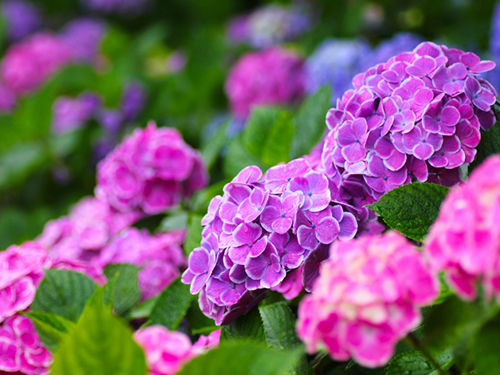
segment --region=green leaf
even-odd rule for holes
[[[158,300],[159,296],[155,296],[155,297],[150,298],[141,303],[140,305],[134,308],[133,308],[128,316],[129,319],[148,318],[150,315],[152,311]]]
[[[294,133],[294,126],[291,120],[290,114],[286,112],[281,112],[278,118],[270,130],[264,145],[261,158],[264,164],[270,167],[278,164],[282,162],[288,162],[290,155],[290,148]]]
[[[37,290],[34,300],[31,306],[32,311],[50,312],[61,316],[75,322],[77,321],[87,301],[92,295],[96,289],[96,285],[94,281],[84,274],[67,270],[59,270],[51,269],[45,271],[45,275]]]
[[[493,154],[500,154],[500,124],[496,123],[495,125],[481,134],[481,140],[477,148],[477,152],[476,157],[474,162],[469,165],[468,172],[469,174],[478,166],[489,156]]]
[[[227,152],[224,158],[223,165],[224,172],[227,178],[231,179],[235,177],[241,170],[248,166],[252,165],[256,165],[264,171],[267,169],[262,162],[260,158],[250,154],[242,143],[240,138],[235,138],[230,141],[228,147]]]
[[[33,311],[24,314],[32,320],[39,335],[42,341],[48,349],[52,352],[56,349],[61,342],[73,329],[75,325],[73,322],[53,313]]]
[[[442,350],[449,347],[457,345],[464,339],[470,337],[480,326],[485,319],[487,315],[483,307],[477,302],[466,302],[461,300],[454,295],[441,304],[430,308],[430,313],[424,318],[423,341],[424,345],[437,350]]]
[[[386,375],[439,375],[439,373],[429,361],[417,351],[409,351],[395,356],[388,365]],[[453,357],[451,351],[447,350],[438,355],[434,356],[435,359],[440,366],[446,371],[453,363]]]
[[[181,281],[179,277],[167,287],[160,295],[157,302],[150,315],[150,320],[152,324],[160,324],[166,327],[170,330],[176,330],[178,327],[182,319],[185,315],[192,301],[193,297],[190,293],[189,289],[189,285],[185,285]]]
[[[16,144],[0,156],[0,187],[6,187],[21,182],[34,172],[39,169],[49,160],[48,155],[41,142],[28,142]]]
[[[422,241],[438,215],[440,206],[450,188],[430,183],[423,183],[415,182],[410,184],[401,186],[386,193],[379,201],[367,206],[372,209],[381,216],[388,226],[400,232],[411,239],[418,241]]]
[[[301,346],[301,342],[297,335],[295,327],[296,321],[296,317],[285,301],[258,307],[263,324],[266,342],[268,346],[278,348],[282,350],[289,350]],[[307,357],[304,353],[291,373],[295,375],[302,374],[307,374],[308,368]]]
[[[252,111],[249,119],[242,134],[242,143],[246,150],[252,155],[257,158],[261,158],[266,146],[266,142],[270,131],[273,126],[278,120],[283,111],[280,109],[272,107],[257,107]]]
[[[239,317],[232,323],[222,328],[221,337],[221,341],[229,341],[241,339],[251,339],[260,342],[264,342],[265,340],[264,330],[262,320],[258,309],[253,309],[245,315]]]
[[[273,348],[268,348],[258,343],[238,340],[220,344],[218,348],[209,351],[205,354],[195,358],[184,366],[182,370],[176,375],[196,375],[219,374],[244,375],[286,375],[296,363],[302,351],[300,347],[292,351],[283,351]]]
[[[186,237],[183,247],[184,253],[187,256],[196,248],[201,246],[202,235],[202,231],[203,227],[202,228],[201,223],[202,215],[193,214],[189,216],[189,220]]]
[[[63,341],[55,355],[54,363],[52,367],[51,375],[90,375],[146,375],[146,364],[143,350],[133,339],[133,332],[124,321],[112,314],[111,308],[103,304],[103,291],[100,287],[86,305],[84,310],[74,329]]]
[[[490,320],[480,328],[477,334],[474,338],[471,350],[471,357],[475,360],[477,373],[483,375],[497,375],[500,368],[500,349],[498,346],[498,339],[500,336],[500,314],[497,314],[494,318]]]
[[[331,86],[325,85],[303,103],[293,121],[295,128],[295,135],[293,139],[291,147],[290,158],[293,159],[300,157],[309,153],[314,146],[319,143],[326,129],[325,121],[327,112],[332,106],[331,103]]]
[[[105,267],[104,273],[108,280],[114,279],[112,292],[113,298],[113,306],[114,310],[117,314],[122,315],[134,305],[140,299],[141,293],[138,284],[138,274],[140,270],[137,266],[130,264],[111,264]]]
[[[180,209],[173,212],[169,212],[167,216],[161,221],[157,230],[160,232],[175,231],[173,230],[184,229],[187,227],[189,213],[181,209]]]
[[[281,302],[259,307],[260,316],[262,320],[267,344],[272,347],[276,347],[283,350],[293,348],[301,344],[295,329],[296,318],[288,305],[284,302]]]
[[[206,164],[207,170],[211,170],[215,163],[220,152],[226,143],[226,133],[229,122],[229,119],[222,124],[212,136],[205,141],[201,148],[201,154]]]

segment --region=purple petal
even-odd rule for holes
[[[300,226],[297,230],[297,236],[299,244],[305,248],[305,249],[312,250],[316,249],[319,243],[316,238],[315,231],[309,227],[305,226]]]
[[[346,212],[343,216],[341,221],[339,222],[340,230],[338,237],[342,240],[349,240],[353,238],[356,234],[358,227],[357,221],[354,215],[348,212]]]
[[[321,243],[325,244],[329,244],[333,242],[338,236],[340,232],[340,227],[338,222],[332,217],[324,217],[318,224],[315,229],[315,233],[316,237]]]
[[[242,223],[236,228],[233,234],[234,241],[239,245],[250,244],[257,240],[261,236],[262,232],[261,228],[258,224],[252,223]]]
[[[268,261],[264,257],[260,256],[256,258],[248,258],[245,264],[245,270],[247,275],[251,278],[255,280],[261,280],[266,273],[268,266]]]

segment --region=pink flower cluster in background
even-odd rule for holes
[[[75,98],[64,96],[58,98],[53,105],[53,110],[52,131],[57,134],[63,134],[83,126],[86,122],[92,118],[101,105],[101,98],[96,94],[85,92]]]
[[[482,284],[485,295],[489,298],[495,296],[500,300],[500,232],[499,228],[500,218],[500,156],[491,156],[472,173],[467,181],[450,192],[441,206],[439,216],[431,228],[428,236],[425,241],[424,249],[431,261],[431,265],[438,271],[444,271],[447,280],[453,290],[461,297],[467,300],[471,300],[477,297],[477,285]]]
[[[3,59],[0,69],[1,79],[5,85],[19,96],[25,95],[32,92],[42,85],[47,79],[64,66],[71,62],[74,57],[73,51],[63,38],[47,32],[35,34],[10,47],[7,51]]]
[[[316,352],[319,346],[324,346],[335,360],[344,361],[352,357],[358,363],[367,367],[376,367],[386,364],[393,355],[396,342],[420,325],[421,318],[420,307],[433,301],[439,295],[439,282],[435,273],[431,272],[421,253],[414,248],[404,237],[396,232],[391,231],[380,237],[366,236],[349,242],[339,241],[332,245],[330,257],[321,267],[321,273],[314,285],[312,293],[304,298],[299,306],[297,332],[309,353]]]
[[[138,129],[104,159],[98,164],[96,195],[99,199],[107,202],[115,209],[122,212],[136,212],[142,214],[157,214],[179,203],[182,198],[190,197],[195,191],[204,187],[209,180],[200,154],[186,144],[176,129],[162,128],[157,129],[155,123],[149,123],[146,129]]]
[[[194,249],[189,257],[188,268],[183,275],[182,281],[191,285],[191,293],[196,294],[200,292],[199,300],[202,311],[208,316],[216,320],[216,324],[228,324],[249,309],[263,294],[266,289],[277,289],[285,293],[289,299],[297,296],[302,289],[302,278],[307,289],[316,275],[319,264],[315,259],[315,254],[338,238],[345,239],[353,238],[358,228],[356,217],[346,208],[333,202],[326,176],[313,170],[304,159],[296,159],[287,164],[281,164],[268,170],[263,179],[261,170],[254,166],[245,168],[225,187],[223,196],[217,196],[211,201],[208,212],[202,220],[203,230],[201,247]],[[304,273],[301,278],[302,264]],[[308,263],[309,258],[314,260]]]
[[[492,61],[481,61],[475,54],[426,42],[417,46],[413,52],[402,53],[357,75],[353,80],[354,89],[346,92],[327,116],[328,134],[325,140],[322,157],[323,167],[333,187],[340,190],[340,196],[355,205],[371,203],[393,188],[415,180],[432,182],[452,187],[460,181],[460,165],[473,162],[481,136],[480,131],[491,127],[495,121],[492,107],[497,97],[493,87],[478,75],[495,67]]]
[[[305,89],[305,74],[303,60],[292,51],[276,47],[264,51],[249,53],[243,56],[232,69],[227,79],[225,88],[230,104],[231,110],[237,118],[245,119],[254,107],[260,105],[285,105],[294,103],[302,97]]]
[[[162,326],[151,326],[135,332],[134,337],[138,344],[144,349],[146,356],[146,361],[148,368],[148,375],[173,375],[179,371],[185,363],[205,351],[218,346],[220,338],[220,330],[214,331],[207,337],[203,336],[193,345],[187,335],[181,332],[171,331]]]
[[[49,367],[53,360],[52,354],[46,348],[41,341],[31,320],[24,316],[17,314],[5,320],[0,326],[0,374],[9,373],[32,375],[43,375],[49,373]]]

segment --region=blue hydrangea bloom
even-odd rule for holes
[[[424,41],[422,38],[415,34],[402,32],[395,35],[391,38],[382,42],[369,54],[365,55],[364,68],[367,68],[376,64],[387,61],[392,57],[404,52],[412,51],[417,45]]]
[[[486,78],[494,87],[498,92],[500,89],[500,2],[496,3],[494,11],[492,21],[490,40],[490,53],[493,61],[497,62],[497,67],[491,71],[486,74]]]
[[[38,8],[34,5],[28,2],[20,0],[5,0],[1,6],[1,10],[2,16],[7,20],[7,34],[10,41],[17,41],[37,30],[41,24],[41,19]]]

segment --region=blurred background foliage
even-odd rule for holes
[[[227,31],[230,20],[237,15],[244,14],[270,3],[289,5],[291,1],[211,0],[155,0],[144,11],[121,14],[102,14],[91,11],[79,0],[31,0],[39,7],[42,17],[42,29],[57,33],[69,22],[80,17],[97,17],[107,23],[107,30],[99,48],[105,62],[98,68],[87,64],[72,64],[61,70],[35,91],[20,98],[12,112],[0,114],[0,248],[36,237],[47,221],[67,213],[69,207],[82,197],[93,193],[97,160],[95,146],[104,135],[103,127],[94,118],[85,126],[63,134],[55,134],[51,130],[54,102],[61,96],[74,97],[88,90],[99,94],[105,108],[117,108],[125,88],[133,80],[141,83],[147,98],[140,114],[122,127],[114,143],[137,127],[144,127],[149,120],[154,120],[160,125],[178,128],[187,142],[211,157],[211,184],[216,183],[226,178],[221,161],[216,157],[223,144],[215,145],[216,137],[226,139],[224,132],[214,133],[228,118],[228,104],[224,89],[226,77],[238,58],[252,49],[247,45],[228,43]],[[369,0],[312,0],[298,2],[305,9],[310,10],[313,21],[309,30],[287,45],[299,52],[304,57],[311,55],[319,44],[327,38],[361,38],[374,46],[400,32],[411,32],[425,39],[474,51],[487,58],[494,0]],[[185,66],[175,73],[165,68],[164,60],[179,51],[185,59]],[[1,56],[14,44],[6,36],[8,20],[3,19],[0,32]]]

